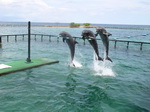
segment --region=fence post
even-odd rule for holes
[[[22,40],[24,41],[24,34]]]
[[[2,37],[0,35],[0,48],[2,45]]]
[[[141,43],[140,51],[141,49],[142,51],[142,47],[143,43]]]
[[[7,34],[7,42],[9,42],[9,36]]]
[[[127,50],[129,46],[129,40],[127,43]]]
[[[51,34],[49,37],[49,42],[51,42]]]
[[[43,42],[43,35],[41,35],[41,42]]]
[[[36,33],[35,35],[35,42],[36,40]]]
[[[83,43],[85,46],[85,39]]]
[[[116,45],[117,41],[115,41],[114,49],[115,47],[116,49]]]
[[[31,63],[30,54],[30,39],[31,41],[30,36],[31,36],[30,31],[30,20],[28,23],[28,57],[26,61],[29,63],[30,61]]]
[[[15,42],[17,42],[17,35],[15,35]]]
[[[57,36],[57,44],[59,41],[59,36]]]

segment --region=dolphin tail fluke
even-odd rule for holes
[[[98,60],[101,61],[103,61],[103,59],[99,56],[98,55]]]
[[[72,61],[70,64],[70,66],[75,67],[75,65]]]
[[[108,60],[112,62],[114,62],[108,57],[106,57],[106,60]]]
[[[73,62],[73,67],[75,67],[75,64]]]

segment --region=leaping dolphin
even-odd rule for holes
[[[98,45],[96,40],[95,35],[91,30],[83,30],[81,35],[83,40],[88,39],[88,40],[92,47],[93,47],[98,59],[99,60],[103,61],[103,59],[99,56]]]
[[[64,32],[62,32],[59,34],[62,38],[63,36],[63,42],[65,42],[65,40],[68,45],[70,50],[71,58],[71,63],[74,67],[75,66],[73,62],[75,51],[75,44],[77,43],[69,33],[62,31]]]
[[[109,45],[109,38],[108,37],[113,34],[108,33],[105,29],[106,28],[101,27],[97,27],[96,30],[96,36],[99,34],[105,47],[106,53],[106,60],[108,60],[112,62],[112,60],[108,57]]]

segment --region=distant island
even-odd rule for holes
[[[96,28],[96,26],[89,26],[92,24],[88,23],[83,23],[82,27],[80,24],[77,24],[73,22],[72,22],[68,25],[45,25],[45,27],[64,27],[77,28]]]
[[[96,28],[96,26],[81,26],[75,27],[71,27],[68,25],[69,26],[65,25],[44,25],[44,27],[64,27],[77,28]]]
[[[77,24],[73,22],[69,23],[71,24],[63,25],[58,24],[52,25],[44,25],[44,27],[63,27],[78,28],[95,28],[98,26],[96,25],[91,26],[91,24],[89,23]],[[111,29],[125,29],[140,30],[150,30],[150,29],[148,26],[147,28],[143,27],[140,26],[140,27],[137,25],[131,25],[134,27],[128,27],[128,25],[103,25],[103,27]]]

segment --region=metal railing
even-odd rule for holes
[[[109,39],[109,41],[114,41],[115,43],[114,44],[114,48],[118,47],[117,46],[117,43],[120,42],[126,42],[127,44],[127,46],[126,46],[128,50],[130,43],[139,43],[140,45],[140,50],[144,49],[143,48],[143,44],[150,44],[150,42],[146,42],[138,41],[127,40],[113,39]],[[11,37],[15,37],[15,42],[17,42],[18,37],[20,37],[21,35],[23,41],[25,38],[25,36],[28,36],[28,34],[12,34],[10,35],[0,35],[0,44],[2,44],[2,37],[6,37],[6,41],[9,42],[9,38]],[[34,40],[36,41],[37,40],[37,36],[40,36],[41,37],[41,41],[43,41],[44,37],[48,37],[49,38],[49,42],[51,42],[51,39],[52,37],[57,38],[57,42],[59,42],[59,38],[61,38],[57,35],[53,35],[41,34],[31,34],[29,35],[34,36]],[[72,38],[79,39],[83,39],[80,37],[74,37]],[[100,40],[102,39],[98,39],[96,40]],[[85,46],[85,41],[84,44]]]

